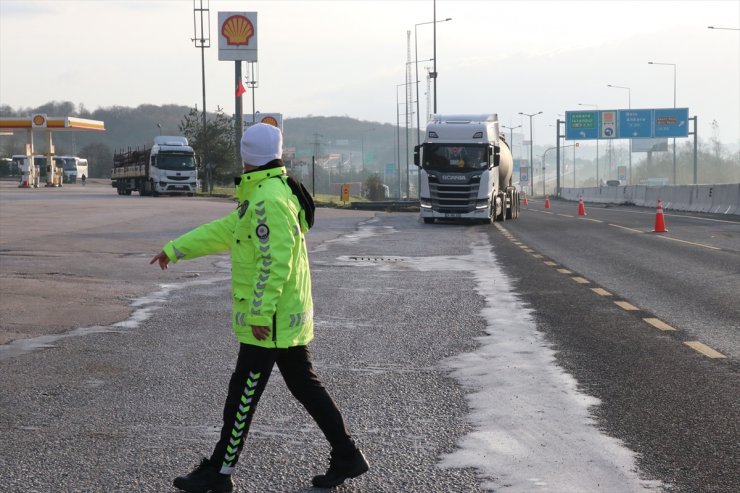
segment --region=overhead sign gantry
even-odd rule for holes
[[[626,139],[680,137],[687,137],[689,132],[688,126],[689,116],[689,108],[662,108],[660,109],[632,109],[610,110],[576,111],[566,111],[565,128],[565,140]]]
[[[73,117],[49,117],[44,114],[35,114],[30,117],[6,117],[0,118],[0,131],[10,131],[14,132],[24,130],[27,134],[27,141],[25,150],[26,158],[22,172],[21,187],[38,187],[40,174],[35,165],[33,157],[35,153],[34,149],[33,132],[37,130],[45,132],[47,137],[47,163],[46,167],[47,187],[62,186],[62,173],[58,172],[54,163],[54,148],[51,134],[56,131],[105,131],[104,122],[100,121]]]

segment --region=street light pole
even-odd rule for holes
[[[419,92],[418,56],[417,31],[417,27],[421,25],[434,24],[449,21],[453,19],[448,18],[438,21],[433,21],[418,23],[414,25],[414,37],[415,59],[415,72],[416,102],[417,124],[417,145],[421,144],[420,143],[420,123]]]
[[[630,137],[629,142],[629,176],[628,185],[631,185],[633,180],[632,179],[632,140]],[[631,88],[624,86],[620,86],[608,84],[606,86],[611,88],[626,89],[628,92],[628,109],[631,109]]]
[[[532,121],[533,117],[543,113],[544,112],[540,111],[539,112],[531,114],[520,112],[517,114],[529,117],[530,129],[530,178],[531,182],[530,187],[532,194],[534,194],[533,181],[533,169],[534,165],[533,160],[533,140]]]
[[[708,29],[728,30],[740,31],[740,28],[732,28],[722,27],[708,26]]]
[[[510,139],[509,146],[512,151],[512,156],[513,154],[513,130],[522,127],[522,125],[518,125],[514,127],[510,127],[505,125],[501,125],[502,128],[511,130],[510,131]]]
[[[673,104],[674,110],[676,107],[676,74],[677,64],[673,63],[657,62],[649,61],[648,64],[653,65],[664,65],[673,67]],[[674,136],[673,141],[673,184],[676,185],[676,140]]]

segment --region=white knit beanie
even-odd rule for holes
[[[248,127],[243,134],[241,139],[240,152],[243,163],[254,166],[260,167],[275,159],[282,159],[282,134],[279,128],[272,125],[261,123],[257,123]]]

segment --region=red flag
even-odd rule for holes
[[[243,95],[243,94],[247,92],[241,81],[240,81],[237,86],[236,91],[236,96],[239,97]]]

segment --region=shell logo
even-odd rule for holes
[[[37,114],[32,117],[32,120],[33,126],[39,127],[46,126],[46,115]]]
[[[251,22],[247,17],[240,15],[235,15],[227,18],[222,25],[221,33],[226,39],[228,45],[248,45],[250,39],[254,34],[254,27]]]
[[[267,117],[262,118],[260,122],[266,124],[272,125],[273,126],[278,127],[278,123],[276,119],[274,117],[270,116],[265,116]]]

